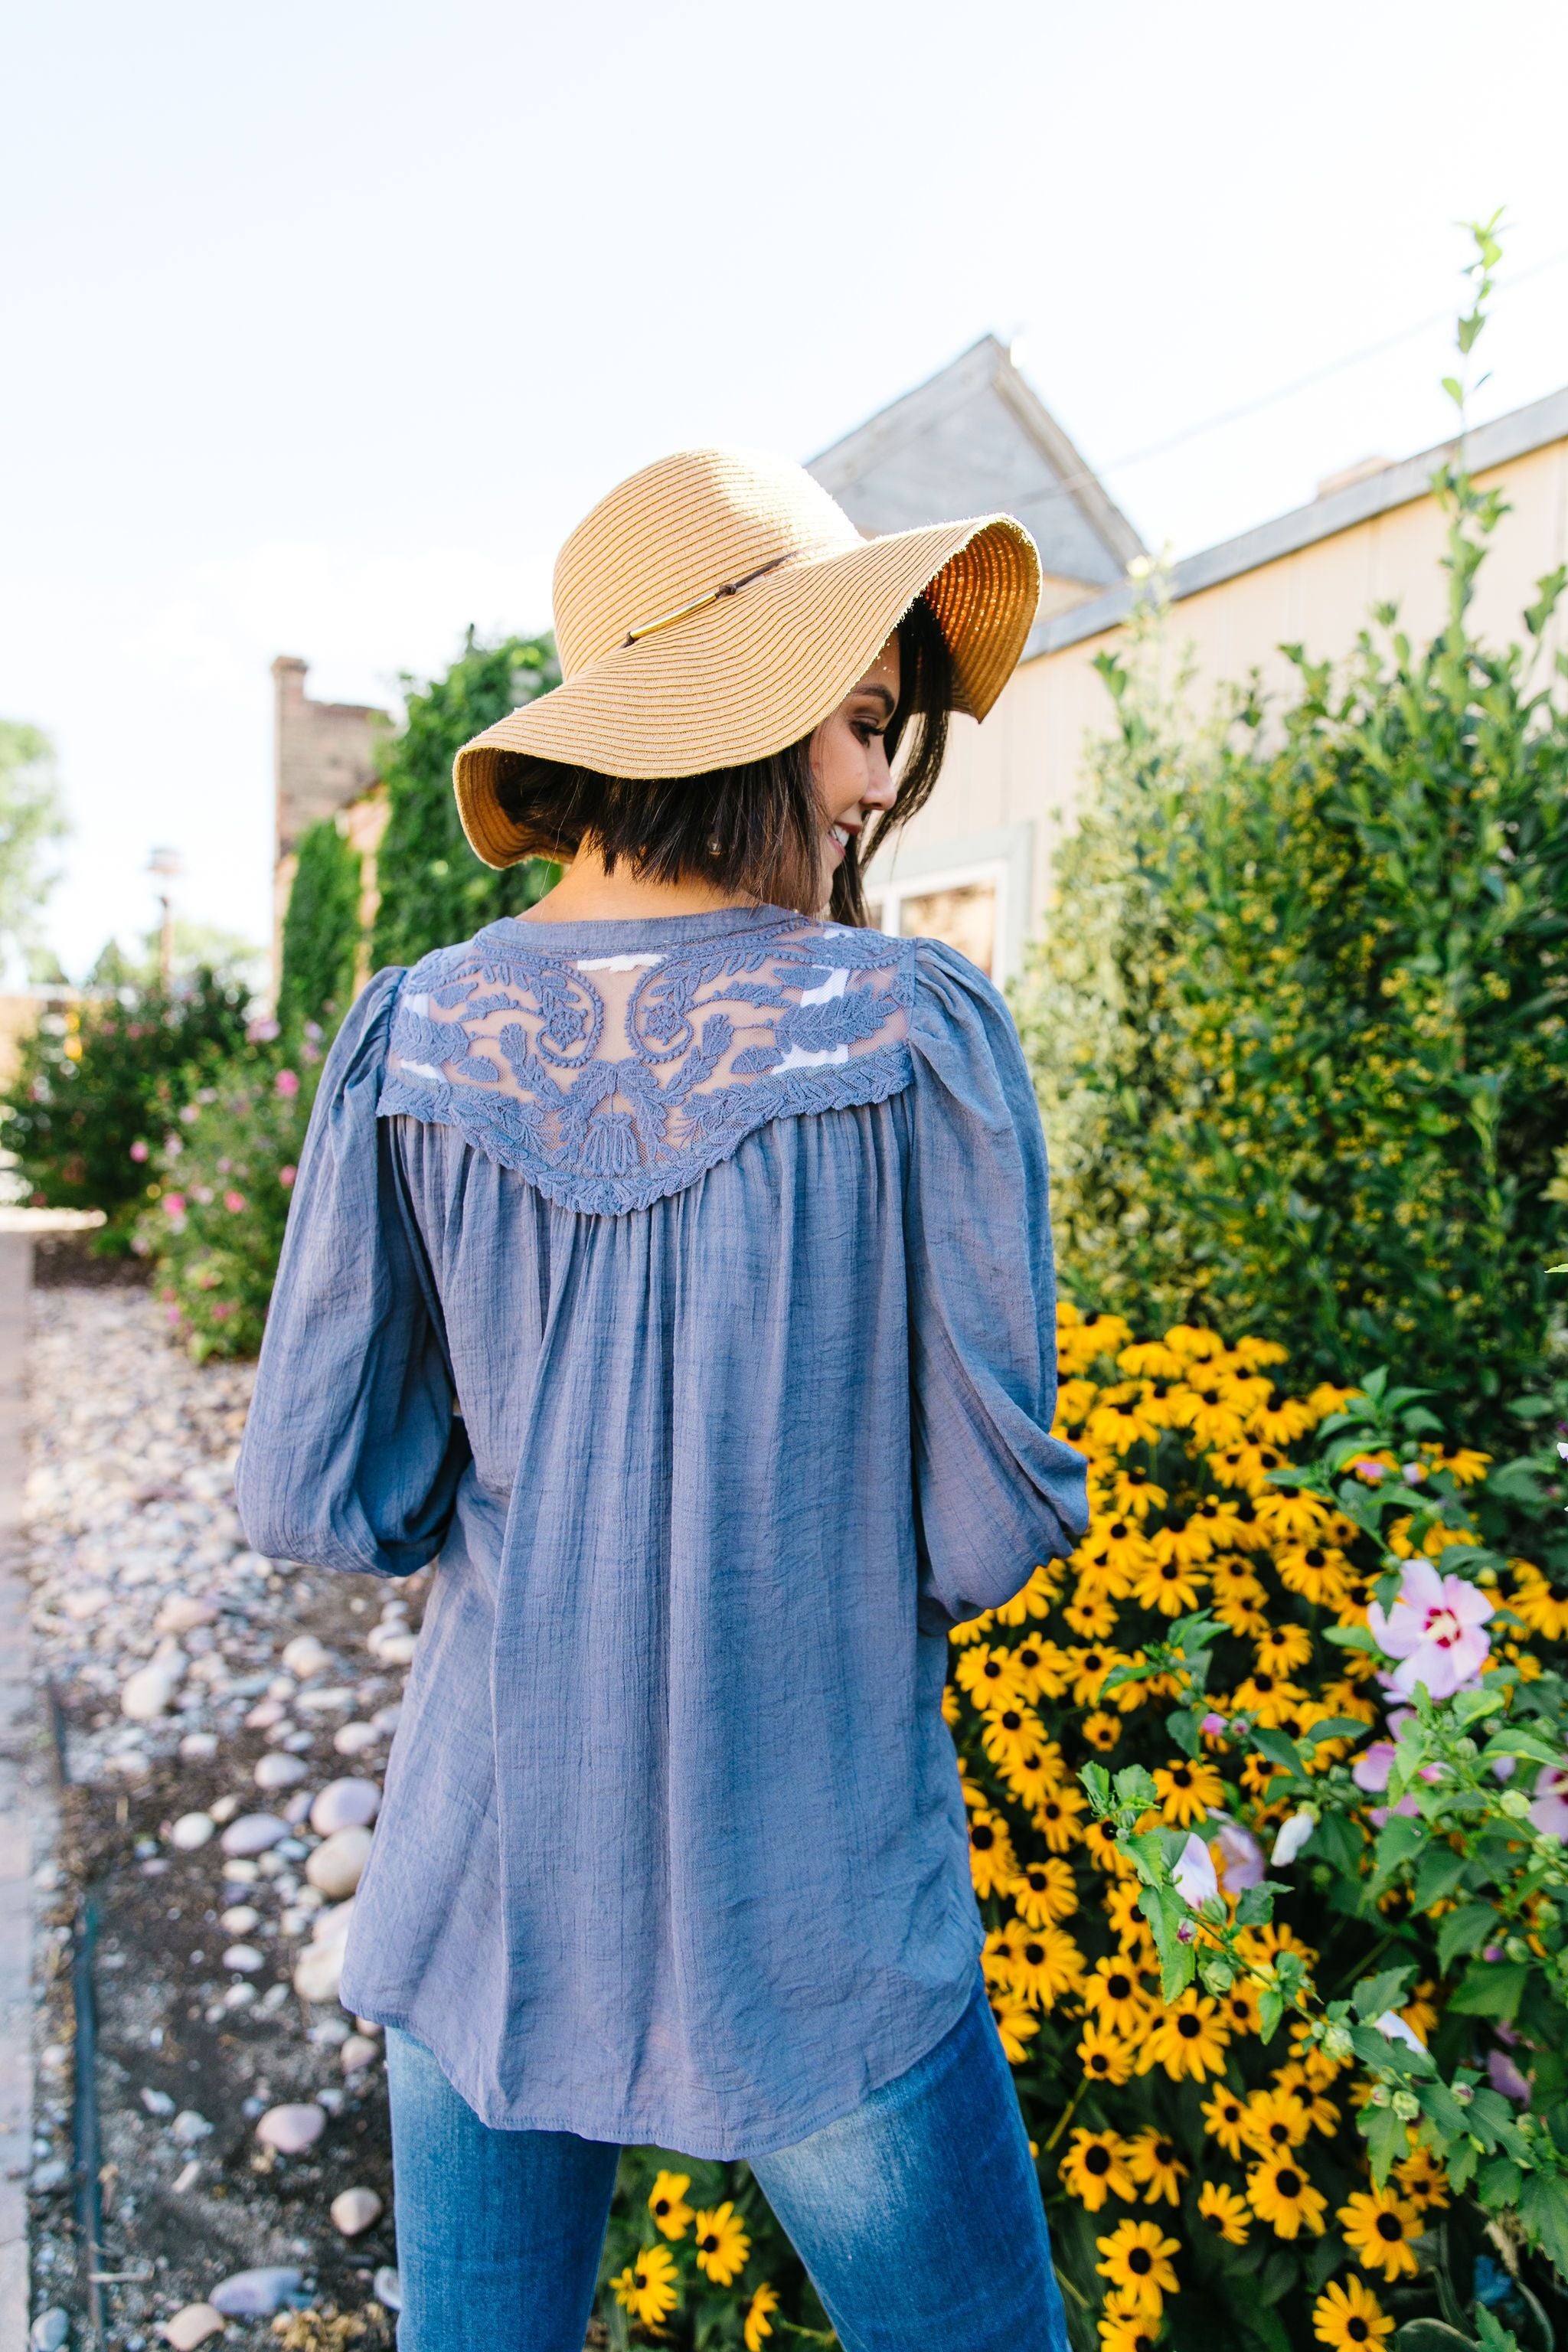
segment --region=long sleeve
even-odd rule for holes
[[[374,977],[349,1013],[329,1055],[301,1158],[237,1477],[237,1506],[249,1539],[258,1551],[326,1567],[396,1576],[419,1569],[440,1549],[469,1448],[461,1421],[457,1419],[438,1305],[396,1161],[394,1130],[376,1112],[399,971],[390,968]]]
[[[914,1059],[910,1165],[905,1208],[910,1286],[914,1466],[924,1616],[932,1601],[954,1622],[1002,1604],[1024,1586],[1036,1564],[1068,1552],[1088,1524],[1084,1457],[1051,1435],[1056,1391],[1055,1290],[1045,1141],[1022,1050],[1004,1000],[964,957],[935,941],[921,941],[910,1040]]]

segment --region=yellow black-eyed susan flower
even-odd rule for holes
[[[1304,2229],[1315,2236],[1323,2232],[1327,2200],[1312,2184],[1294,2152],[1263,2158],[1247,2176],[1246,2193],[1254,2211],[1282,2238],[1294,2241]]]
[[[1188,2175],[1188,2167],[1180,2161],[1174,2142],[1156,2126],[1149,2126],[1137,2132],[1127,2144],[1127,2168],[1142,2189],[1144,2202],[1166,2201],[1173,2206],[1180,2206],[1180,2184]]]
[[[1142,2036],[1149,2000],[1137,1973],[1118,1956],[1098,1958],[1084,1985],[1081,1999],[1104,2028],[1127,2037]]]
[[[1102,2352],[1154,2352],[1159,2328],[1158,2317],[1135,2309],[1113,2309],[1109,2305],[1096,2324]]]
[[[746,2352],[761,2352],[765,2340],[774,2333],[770,2316],[780,2308],[780,2298],[771,2284],[764,2281],[757,2286],[748,2305],[743,2325],[743,2341]]]
[[[1352,2247],[1363,2268],[1380,2272],[1388,2281],[1416,2273],[1418,2265],[1409,2241],[1420,2232],[1421,2219],[1414,2204],[1389,2187],[1352,2193],[1337,2213],[1347,2244]]]
[[[664,2245],[656,2244],[642,2250],[632,2263],[610,2282],[616,2301],[643,2326],[659,2326],[671,2314],[679,2299],[675,2261]]]
[[[1134,2065],[1135,2052],[1127,2042],[1092,2020],[1085,2023],[1077,2049],[1084,2073],[1091,2081],[1119,2087],[1131,2078]]]
[[[1200,1995],[1190,1986],[1174,2002],[1167,2005],[1156,2015],[1138,2058],[1138,2071],[1142,2074],[1158,2063],[1173,2082],[1186,2078],[1200,2081],[1223,2070],[1228,2033],[1213,1997]]]
[[[690,2183],[689,2176],[660,2170],[657,2176],[647,2200],[647,2208],[657,2228],[668,2240],[678,2241],[683,2237],[694,2219],[693,2209],[685,2200]]]
[[[1128,2166],[1128,2145],[1115,2131],[1092,2131],[1079,2127],[1071,2132],[1068,2146],[1059,2163],[1059,2176],[1065,2189],[1091,2212],[1099,2212],[1111,2197],[1131,2204],[1138,2200],[1135,2183]]]
[[[1209,1761],[1181,1758],[1155,1769],[1153,1777],[1164,1822],[1172,1826],[1189,1826],[1205,1819],[1209,1811],[1223,1805],[1224,1783],[1218,1769]]]
[[[1430,2149],[1425,2147],[1416,2147],[1410,2155],[1394,2165],[1394,2175],[1406,2199],[1420,2210],[1446,2208],[1450,2200],[1446,2169]]]
[[[1313,2334],[1333,2352],[1373,2352],[1394,2329],[1394,2317],[1384,2312],[1374,2294],[1353,2274],[1342,2284],[1333,2280],[1313,2304]]]
[[[1010,1892],[1020,1916],[1030,1926],[1055,1926],[1073,1915],[1079,1908],[1076,1877],[1069,1864],[1055,1858],[1031,1863],[1023,1868]]]
[[[1248,2242],[1250,2217],[1245,2200],[1233,2189],[1216,2182],[1205,2181],[1199,2188],[1196,2203],[1198,2211],[1226,2243],[1243,2245]]]
[[[1177,2291],[1178,2283],[1171,2258],[1180,2251],[1178,2241],[1166,2237],[1156,2221],[1126,2220],[1107,2236],[1096,2238],[1096,2245],[1103,2259],[1096,2266],[1098,2273],[1110,2281],[1131,2307],[1155,2316],[1163,2308],[1164,2294]]]
[[[1122,1724],[1117,1716],[1103,1710],[1097,1710],[1085,1717],[1080,1727],[1087,1744],[1100,1753],[1106,1753],[1115,1747],[1121,1737]]]
[[[707,2276],[719,2285],[728,2285],[742,2271],[750,2252],[750,2239],[731,2201],[727,2200],[713,2209],[699,2211],[695,2217],[695,2261]]]
[[[976,1895],[983,1900],[1009,1887],[1016,1874],[1016,1860],[1005,1818],[989,1809],[976,1810],[969,1818],[971,1871]]]
[[[1240,2159],[1246,2144],[1247,2105],[1242,2096],[1222,2085],[1201,2107],[1205,2130],[1231,2158]]]
[[[1086,1810],[1087,1801],[1080,1790],[1073,1784],[1063,1784],[1051,1789],[1039,1801],[1034,1814],[1035,1823],[1050,1852],[1054,1853],[1065,1853],[1079,1842],[1081,1834],[1078,1817]]]

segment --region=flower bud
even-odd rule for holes
[[[1394,2094],[1391,2102],[1393,2112],[1399,2120],[1408,2123],[1415,2119],[1420,2112],[1418,2100],[1409,2092],[1401,2091]]]
[[[1501,1811],[1510,1817],[1516,1820],[1528,1818],[1531,1801],[1526,1792],[1519,1789],[1510,1788],[1503,1792],[1500,1801]]]

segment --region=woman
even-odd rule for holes
[[[1044,1145],[1018,1043],[1000,998],[956,951],[866,929],[858,841],[906,818],[935,782],[950,707],[984,715],[1023,647],[1038,591],[1034,544],[1005,517],[864,540],[809,476],[783,462],[710,450],[663,460],[612,492],[568,540],[554,581],[563,684],[464,748],[455,782],[469,841],[495,866],[542,852],[570,868],[536,907],[369,983],[332,1047],[301,1166],[238,1479],[249,1538],[270,1555],[391,1576],[439,1559],[347,1948],[342,2000],[387,2029],[405,2352],[579,2352],[621,2143],[748,2159],[852,2352],[1059,2352],[1063,2332],[1037,2179],[982,1980],[961,1787],[940,1706],[949,1628],[1011,1597],[1085,1525],[1081,1457],[1053,1439],[1054,1310]]]

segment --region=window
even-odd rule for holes
[[[896,937],[933,937],[959,950],[989,977],[998,977],[1006,924],[1007,866],[1004,862],[987,863],[868,883],[867,901],[874,926]]]

